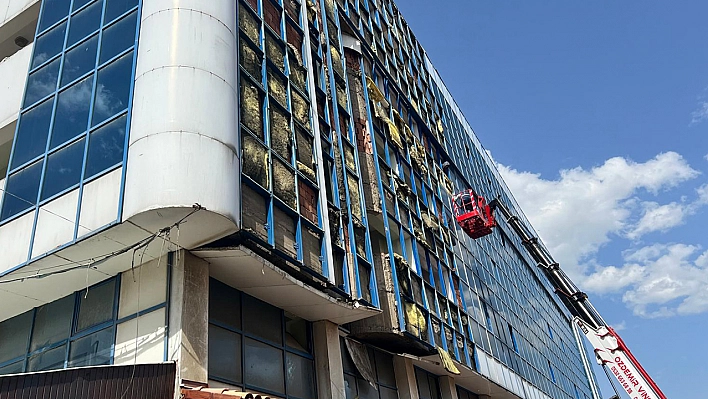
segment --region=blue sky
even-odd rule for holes
[[[708,148],[708,22],[708,3],[701,1],[663,2],[530,2],[397,0],[397,4],[482,142],[500,166],[500,170],[531,221],[562,266],[588,294],[605,319],[620,330],[622,337],[669,398],[698,399],[706,398],[700,383],[708,378],[706,331],[708,327]],[[605,399],[613,394],[602,371],[597,370]]]

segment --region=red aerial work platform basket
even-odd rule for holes
[[[477,195],[474,191],[470,189],[454,195],[452,199],[454,215],[458,223],[469,237],[476,239],[488,235],[496,225],[492,210],[483,197]]]

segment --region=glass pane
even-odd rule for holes
[[[310,352],[309,329],[309,323],[305,320],[285,312],[286,338],[286,345],[292,348],[305,352]]]
[[[101,43],[101,49],[99,63],[100,64],[110,59],[134,44],[137,19],[137,10],[104,30]]]
[[[48,158],[41,198],[43,200],[52,196],[76,184],[80,181],[84,150],[85,146],[85,138],[82,139],[52,154]]]
[[[49,370],[60,369],[64,368],[64,365],[66,353],[66,345],[62,345],[54,349],[37,354],[29,358],[28,367],[27,371],[29,372]]]
[[[378,377],[378,382],[391,386],[396,386],[396,383],[393,365],[393,360],[392,356],[383,352],[378,351],[374,351],[375,360]]]
[[[98,34],[94,36],[66,53],[65,58],[60,85],[63,86],[92,70],[95,66],[95,62],[98,39]],[[90,105],[90,97],[86,97],[85,102]],[[90,89],[88,93],[90,95]]]
[[[396,390],[380,386],[379,385],[380,395],[380,399],[398,399],[398,395]]]
[[[209,325],[208,340],[209,347],[208,360],[208,373],[210,378],[217,378],[226,380],[235,383],[242,383],[242,374],[241,335],[211,324]]]
[[[114,340],[113,328],[111,327],[79,339],[71,343],[69,355],[68,367],[77,367],[103,365],[110,364],[111,358],[111,351]]]
[[[286,372],[287,394],[302,398],[314,398],[314,378],[313,361],[290,353],[286,353]]]
[[[74,307],[74,295],[70,295],[66,297],[37,308],[31,342],[30,351],[34,351],[38,349],[68,338],[70,333]]]
[[[283,359],[283,351],[252,339],[245,338],[245,359],[244,382],[255,387],[283,394],[284,390]]]
[[[209,320],[217,322],[237,329],[241,329],[241,306],[240,293],[236,290],[216,280],[210,278],[209,297]]]
[[[89,136],[89,143],[88,154],[85,177],[89,177],[121,162],[123,158],[125,143],[126,126],[127,116],[122,116],[93,132]]]
[[[93,75],[61,92],[58,96],[57,105],[50,143],[50,150],[72,139],[81,133],[85,132],[87,128],[90,105],[91,94],[93,82]]]
[[[53,103],[53,99],[50,99],[21,115],[19,129],[16,136],[15,143],[15,147],[11,165],[11,169],[23,164],[44,152],[46,148],[47,139],[51,118]]]
[[[80,296],[79,310],[77,326],[77,332],[89,327],[99,324],[108,320],[112,319],[115,300],[115,279],[111,281],[89,289],[87,293],[83,292]]]
[[[104,24],[106,24],[124,13],[138,4],[138,0],[106,0],[107,3],[106,8],[104,20]]]
[[[25,210],[36,204],[43,162],[39,161],[15,173],[9,177],[6,186],[6,192],[4,198],[0,220],[4,220]]]
[[[39,31],[43,30],[57,22],[68,14],[71,0],[44,0],[42,3],[43,6]]]
[[[62,51],[65,37],[66,28],[67,24],[64,22],[36,39],[33,58],[31,68],[34,68],[51,58]]]
[[[356,399],[357,397],[356,379],[354,376],[347,374],[344,375],[345,379],[345,398],[348,399]]]
[[[275,342],[282,345],[282,319],[280,310],[266,303],[247,295],[243,295],[243,314],[244,331],[265,339]]]
[[[0,323],[0,363],[10,360],[26,353],[29,334],[31,326],[33,311],[29,311]]]
[[[15,363],[10,364],[2,367],[0,367],[0,375],[15,374],[23,372],[24,363],[24,359]]]
[[[25,108],[51,93],[55,90],[58,76],[60,62],[61,58],[56,59],[28,76],[24,105]]]
[[[101,1],[97,1],[71,17],[70,26],[66,47],[69,47],[85,37],[99,28],[103,2]]]
[[[357,379],[358,397],[360,399],[378,399],[378,393],[376,389],[367,381],[363,379]],[[422,399],[422,394],[421,397]]]
[[[77,10],[79,9],[93,0],[74,0],[73,3],[72,8],[72,12]]]
[[[127,108],[129,97],[131,84],[133,52],[123,56],[102,69],[98,73],[98,80],[95,97],[92,121],[92,127],[121,111]]]

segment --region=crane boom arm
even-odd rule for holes
[[[588,300],[588,296],[577,287],[554,260],[546,248],[540,244],[538,237],[534,236],[531,230],[514,215],[509,210],[498,198],[488,204],[494,210],[498,210],[508,224],[521,239],[523,244],[539,267],[543,270],[563,302],[574,317],[573,321],[580,329],[593,346],[599,364],[608,367],[613,375],[631,399],[667,399],[663,393],[634,356],[614,329],[607,324]]]

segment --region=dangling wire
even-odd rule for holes
[[[611,378],[607,369],[607,367],[604,363],[602,366],[602,367],[614,391],[617,398],[621,397],[616,386],[613,378]]]

